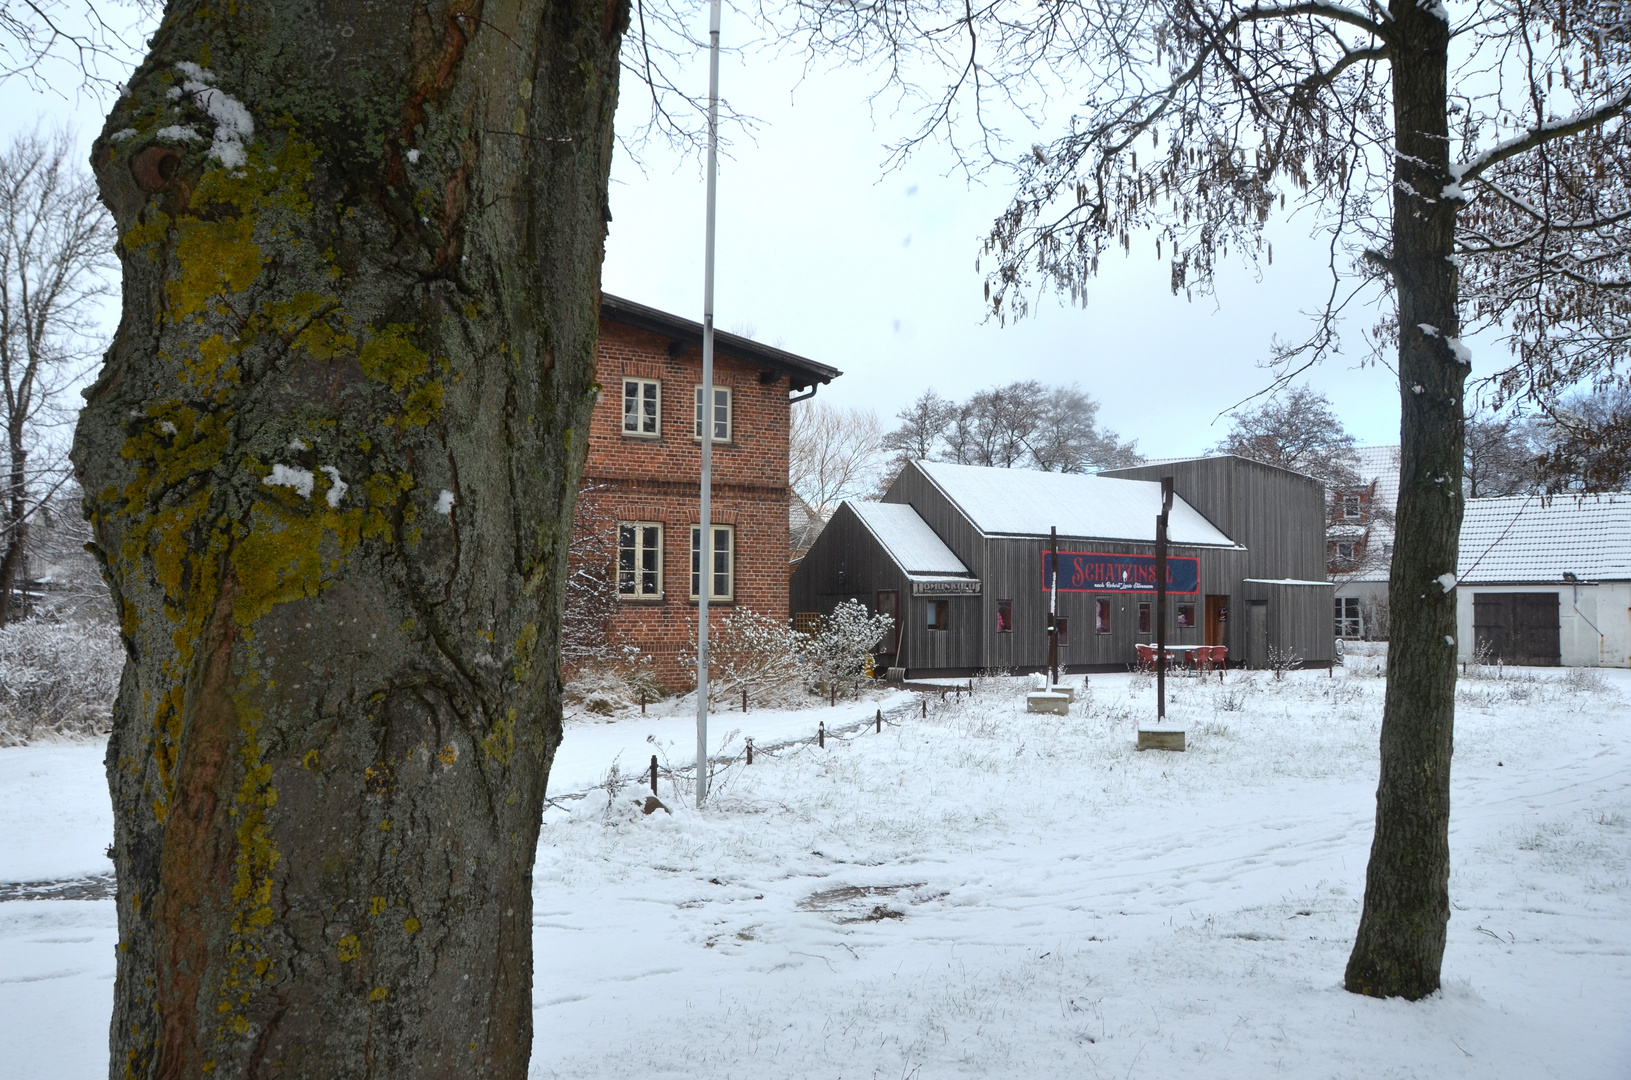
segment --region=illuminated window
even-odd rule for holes
[[[1181,629],[1195,627],[1195,605],[1191,603],[1181,603],[1176,606],[1176,626]]]
[[[1012,609],[1012,600],[999,599],[997,603],[997,633],[1009,633],[1013,632]]]
[[[624,379],[623,384],[623,434],[646,437],[660,436],[661,400],[660,383],[652,380]]]
[[[734,527],[727,525],[713,525],[712,530],[711,552],[710,601],[732,600],[734,593]],[[691,572],[690,593],[691,599],[698,599],[700,592],[700,579],[702,532],[700,526],[691,526]]]
[[[1099,634],[1111,634],[1111,600],[1102,598],[1095,601],[1095,632]]]

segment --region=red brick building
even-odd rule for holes
[[[606,294],[602,302],[597,364],[601,395],[593,413],[584,482],[600,519],[616,530],[615,582],[618,602],[609,622],[613,642],[634,645],[654,659],[658,680],[679,691],[694,685],[694,674],[680,664],[695,631],[698,590],[700,432],[702,427],[702,324]],[[809,396],[841,372],[806,358],[732,334],[716,331],[714,388],[710,405],[713,434],[712,511],[715,557],[709,580],[715,609],[747,608],[784,621],[788,616],[789,487],[788,454],[790,403]]]

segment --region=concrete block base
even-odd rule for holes
[[[1137,737],[1137,749],[1141,751],[1152,749],[1182,752],[1186,749],[1185,732],[1181,730],[1149,730],[1139,729]]]
[[[1071,696],[1064,693],[1040,691],[1027,693],[1027,712],[1067,716],[1071,702]]]

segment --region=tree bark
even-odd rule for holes
[[[114,805],[119,934],[110,1077],[524,1077],[531,1045],[531,872],[549,766],[561,736],[557,646],[565,555],[592,400],[607,186],[625,0],[433,0],[398,6],[362,0],[268,0],[253,4],[174,2],[92,153],[99,187],[118,224],[124,279],[123,320],[81,418],[72,453],[129,652],[105,762]]]
[[[1401,436],[1397,537],[1411,539],[1395,546],[1390,576],[1391,625],[1376,820],[1360,925],[1344,979],[1349,991],[1417,999],[1438,990],[1449,912],[1449,790],[1456,674],[1456,596],[1439,579],[1456,573],[1463,500],[1461,485],[1464,431],[1463,386],[1470,367],[1458,354],[1459,314],[1457,274],[1451,257],[1458,201],[1443,194],[1450,181],[1447,115],[1448,25],[1412,0],[1394,0],[1390,10],[1396,26],[1392,66],[1396,147],[1391,269],[1398,297]]]

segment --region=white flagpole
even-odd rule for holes
[[[698,595],[696,807],[705,806],[708,781],[708,630],[713,564],[711,513],[711,478],[714,413],[713,371],[714,367],[714,285],[719,58],[721,0],[712,0],[710,14],[710,59],[705,237],[702,398],[701,404],[700,477]]]

